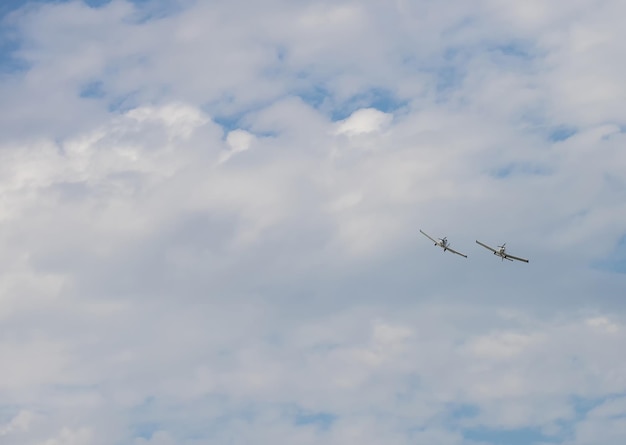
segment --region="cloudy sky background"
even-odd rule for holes
[[[2,2],[0,32],[0,443],[15,445],[140,445],[263,444],[622,445],[626,436],[626,101],[625,6],[620,0],[526,1],[292,1],[282,0],[14,1]],[[529,264],[503,262],[475,244],[475,238],[494,246],[506,241],[510,252],[531,259]],[[466,259],[440,251],[419,233],[420,228],[470,256]]]

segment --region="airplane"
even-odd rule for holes
[[[491,251],[496,255],[501,257],[502,262],[505,258],[510,261],[516,260],[528,263],[529,260],[511,255],[507,254],[505,247],[506,243],[500,246],[498,246],[498,250],[495,249],[477,240],[476,239],[476,243],[482,246]]]
[[[424,232],[420,229],[420,232],[436,244],[433,244],[442,248],[444,252],[449,251],[453,253],[461,256],[467,258],[467,255],[461,253],[456,251],[453,249],[451,249],[446,237],[436,240]]]

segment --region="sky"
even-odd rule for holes
[[[254,0],[35,1],[9,0],[0,10],[0,445],[395,444],[472,445],[622,445],[626,436],[626,78],[624,2],[617,0],[496,1]],[[474,241],[506,247],[530,263],[502,261]],[[418,230],[444,238],[467,259],[440,250]]]

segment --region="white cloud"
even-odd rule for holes
[[[355,111],[351,116],[340,123],[337,129],[337,134],[357,135],[355,134],[369,133],[379,131],[389,125],[392,119],[392,116],[388,114],[372,108],[368,108]]]
[[[237,153],[248,150],[255,139],[255,136],[251,133],[247,131],[240,129],[236,129],[228,133],[226,137],[226,141],[230,149],[229,151],[223,152],[220,158],[220,163],[227,161],[231,156]]]
[[[254,136],[248,132],[244,130],[235,130],[228,133],[227,137],[227,141],[232,150],[236,152],[244,151],[250,148],[250,143],[254,140]]]
[[[626,367],[624,356],[623,274],[601,269],[624,235],[623,128],[621,43],[623,6],[618,2],[493,3],[365,2],[179,2],[171,14],[145,15],[144,5],[118,0],[94,9],[79,1],[30,6],[4,19],[21,39],[16,55],[28,63],[24,70],[2,73],[0,118],[0,432],[17,445],[269,443],[414,443],[471,444],[467,431],[531,430],[553,443],[621,443]],[[512,252],[531,258],[530,264],[504,264],[475,245],[475,238],[494,244],[506,241]],[[418,234],[419,227],[445,237],[470,257],[466,260],[439,251]]]
[[[527,335],[507,332],[500,334],[494,334],[478,339],[469,347],[472,353],[482,357],[495,359],[516,356],[533,343],[541,339],[534,339]]]
[[[0,426],[0,437],[28,431],[31,424],[33,420],[36,416],[33,412],[29,411],[22,410],[6,424],[4,426]]]
[[[189,106],[177,104],[171,104],[160,108],[148,107],[143,107],[130,110],[125,116],[135,120],[140,123],[155,121],[163,122],[168,130],[169,135],[171,139],[178,137],[185,139],[189,138],[195,129],[209,123],[209,119],[198,110]]]
[[[63,428],[59,434],[56,438],[45,440],[38,445],[88,445],[93,443],[92,439],[92,435],[89,429],[83,428],[78,430],[74,430],[67,428]]]
[[[587,325],[592,327],[600,331],[603,331],[609,333],[615,333],[619,331],[620,327],[605,317],[597,317],[586,320]]]

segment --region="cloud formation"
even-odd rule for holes
[[[626,205],[624,171],[624,64],[620,62],[623,6],[618,1],[504,4],[487,0],[474,4],[415,2],[223,2],[114,0],[109,2],[41,2],[22,5],[1,17],[14,45],[2,46],[0,132],[0,443],[49,445],[269,443],[335,444],[424,443],[467,445],[507,443],[621,444],[625,435],[626,325],[623,300]],[[474,243],[475,238],[531,259],[529,264],[504,264]],[[440,252],[417,229],[449,239],[468,259]]]

